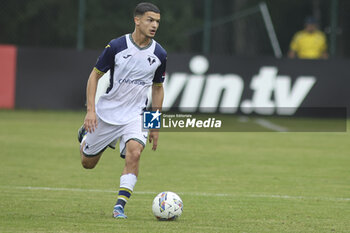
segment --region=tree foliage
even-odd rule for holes
[[[79,0],[2,0],[0,4],[0,43],[31,47],[48,47],[75,48],[77,43]],[[156,39],[170,52],[202,53],[204,12],[205,0],[179,0],[173,1],[149,0],[159,6],[161,13],[161,24]],[[99,49],[112,39],[133,31],[134,27],[133,20],[133,9],[140,0],[86,0],[86,7],[84,29],[84,48],[89,49]],[[254,56],[259,55],[274,55],[260,14],[257,13],[235,21],[225,23],[211,29],[211,37],[210,50],[212,54],[242,55]],[[320,28],[329,33],[330,23],[330,0],[300,0],[296,1],[284,0],[266,0],[281,47],[284,55],[288,49],[290,40],[295,31],[302,29],[304,17],[308,15],[316,15],[320,20]],[[339,0],[338,20],[339,24],[337,43],[339,56],[350,56],[350,29],[350,17],[348,13],[350,9],[350,0]],[[262,0],[211,0],[211,20],[215,20],[229,16],[257,5]]]

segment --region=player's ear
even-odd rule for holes
[[[135,25],[139,25],[140,23],[140,16],[136,16],[135,15],[134,20]]]

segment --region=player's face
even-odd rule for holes
[[[149,38],[153,38],[154,37],[159,26],[160,20],[160,15],[159,13],[151,12],[145,12],[145,14],[140,17],[135,21],[141,33],[145,35],[145,36]]]
[[[307,24],[305,28],[307,32],[313,33],[311,32],[313,32],[317,29],[317,25],[315,24]]]

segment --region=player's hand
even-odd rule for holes
[[[155,151],[157,148],[158,139],[159,135],[159,131],[157,130],[150,130],[149,137],[149,143],[152,143],[153,140],[153,144],[152,149],[153,150]]]
[[[94,132],[94,131],[97,127],[97,120],[96,113],[94,112],[87,112],[86,116],[84,120],[84,126],[86,130],[90,133]]]

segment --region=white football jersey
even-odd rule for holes
[[[142,113],[147,104],[147,96],[149,88],[155,83],[163,83],[166,66],[166,52],[153,38],[148,46],[141,48],[133,41],[130,33],[111,41],[105,48],[98,60],[95,66],[98,72],[104,72],[110,71],[110,81],[106,93],[100,97],[96,105],[96,113],[102,120],[110,124],[117,125],[123,125],[132,121]]]

